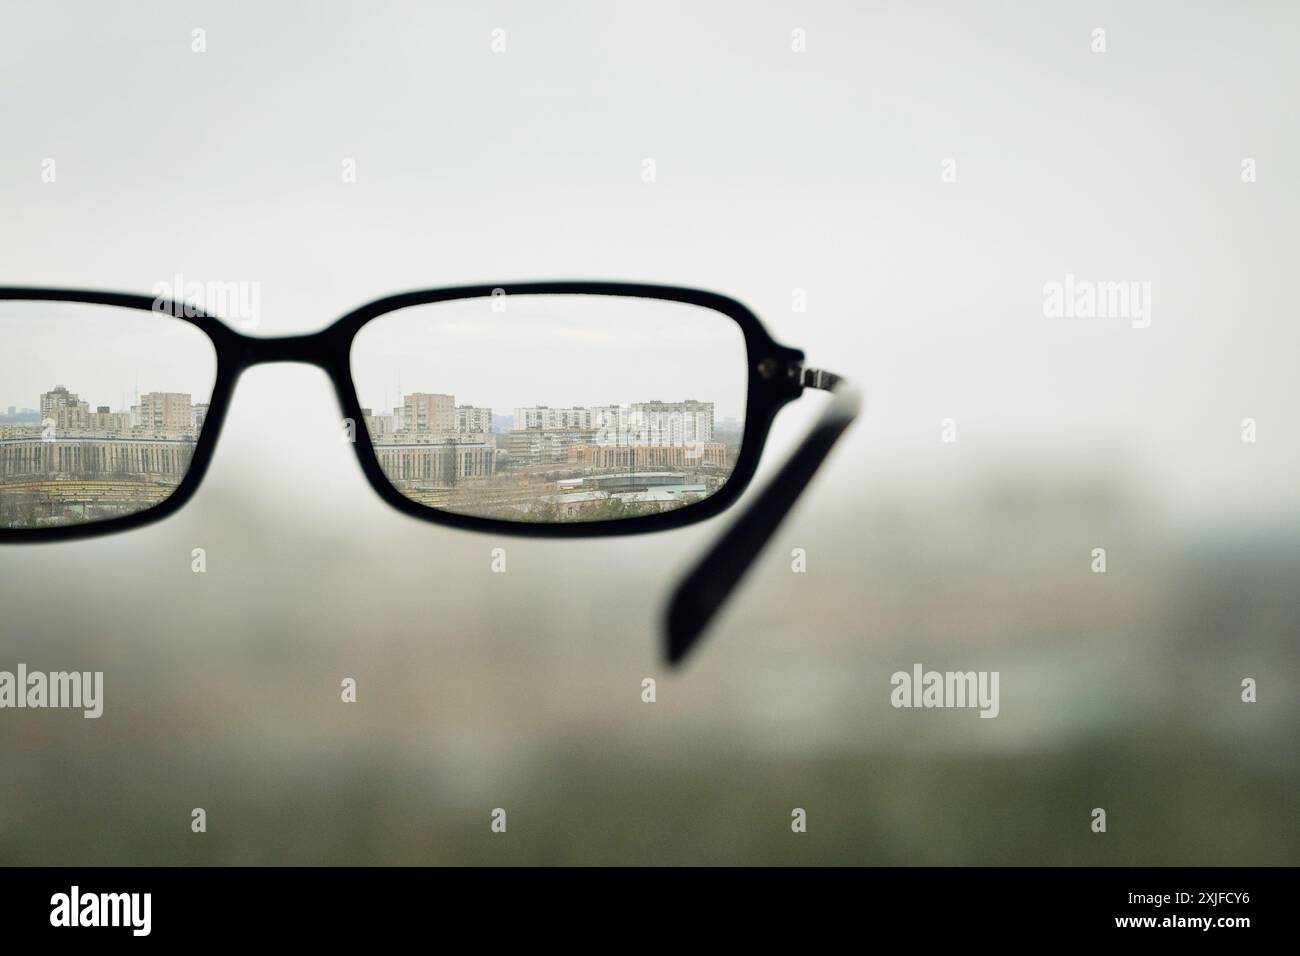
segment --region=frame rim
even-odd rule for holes
[[[181,301],[154,296],[107,291],[25,287],[0,287],[0,301],[18,300],[96,304],[154,313],[198,327],[207,337],[213,349],[216,367],[209,403],[209,414],[196,440],[188,469],[171,494],[154,506],[129,514],[97,521],[41,528],[0,528],[0,544],[47,543],[93,537],[127,531],[165,519],[183,507],[194,495],[210,463],[235,383],[242,368],[227,360],[242,336],[219,320]]]
[[[266,362],[295,361],[318,366],[331,378],[343,415],[354,422],[354,452],[370,485],[383,500],[402,513],[418,519],[460,529],[522,537],[564,538],[640,534],[686,526],[714,517],[735,503],[752,482],[776,413],[803,392],[803,385],[786,374],[793,363],[802,361],[804,352],[775,343],[754,313],[737,300],[715,292],[680,286],[596,280],[558,280],[466,285],[420,289],[384,296],[355,308],[316,333],[260,338],[240,333],[214,317],[177,300],[126,293],[48,288],[0,287],[0,300],[28,300],[98,304],[155,312],[195,325],[208,336],[215,353],[217,366],[207,417],[196,441],[189,468],[173,492],[159,504],[132,514],[87,523],[44,528],[0,529],[0,544],[50,542],[92,537],[135,529],[169,517],[192,499],[211,461],[235,384],[245,368]],[[364,425],[351,367],[351,352],[356,333],[371,320],[415,305],[491,296],[497,289],[509,295],[568,294],[660,299],[700,306],[727,316],[739,325],[745,345],[747,368],[746,418],[738,456],[729,477],[718,491],[698,503],[651,515],[588,522],[536,523],[467,515],[424,506],[403,495],[383,474],[372,441]]]

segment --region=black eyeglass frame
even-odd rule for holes
[[[833,399],[798,446],[720,538],[699,559],[675,589],[665,615],[665,654],[670,665],[679,665],[720,610],[861,409],[861,393],[832,372],[804,367],[802,352],[774,342],[753,313],[737,301],[715,293],[672,286],[607,282],[537,282],[430,289],[389,296],[358,308],[317,333],[265,339],[243,335],[218,320],[182,304],[138,295],[58,289],[0,288],[0,299],[77,302],[160,312],[193,324],[206,333],[217,355],[217,373],[207,415],[186,474],[168,499],[136,514],[86,524],[42,529],[0,529],[0,544],[66,540],[124,531],[163,519],[183,506],[196,490],[210,462],[238,376],[248,367],[266,362],[293,361],[317,365],[329,374],[344,412],[353,422],[353,443],[366,476],[383,499],[403,513],[428,521],[469,530],[538,537],[582,537],[664,530],[708,519],[733,504],[751,483],[777,411],[809,387],[833,392]],[[464,515],[423,506],[405,497],[385,478],[367,430],[362,429],[359,441],[355,422],[364,421],[350,370],[350,351],[356,332],[370,320],[399,309],[434,302],[501,295],[548,294],[605,295],[669,300],[707,307],[736,320],[744,336],[748,368],[745,430],[735,468],[720,490],[700,503],[650,516],[576,523],[526,523]]]
[[[371,486],[389,505],[414,518],[466,530],[516,536],[563,538],[634,534],[672,529],[708,519],[729,508],[752,482],[776,413],[804,391],[800,374],[803,352],[776,343],[749,309],[734,299],[709,291],[665,285],[591,281],[552,281],[463,286],[412,291],[380,298],[351,311],[317,333],[267,338],[246,335],[185,303],[126,293],[42,288],[0,288],[0,300],[24,300],[94,304],[152,312],[192,324],[206,334],[216,353],[216,376],[205,421],[196,440],[189,468],[173,492],[159,504],[130,515],[73,525],[46,528],[0,529],[0,543],[56,542],[128,531],[166,518],[184,506],[197,490],[213,457],[234,388],[242,371],[259,364],[286,360],[319,366],[330,377],[345,418],[353,421],[353,443],[358,459]],[[356,333],[370,321],[392,312],[430,303],[504,295],[588,295],[666,300],[704,307],[733,319],[743,332],[748,370],[746,414],[739,455],[729,477],[714,495],[688,506],[651,515],[584,522],[551,523],[515,521],[469,515],[424,506],[404,496],[385,476],[366,428],[351,371],[350,353]]]

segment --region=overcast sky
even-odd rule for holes
[[[715,402],[715,417],[743,419],[747,381],[747,360],[742,332],[732,319],[714,311],[681,303],[617,297],[557,296],[509,296],[503,312],[494,312],[490,299],[456,300],[411,308],[377,318],[358,332],[351,354],[353,376],[363,405],[390,411],[399,390],[452,393],[459,404],[487,406],[506,416],[521,406],[626,405],[651,400],[674,402],[690,399]]]
[[[545,278],[635,279],[711,287],[750,304],[779,339],[866,386],[869,411],[833,460],[822,485],[830,496],[861,494],[863,478],[900,488],[957,489],[991,472],[1103,473],[1184,518],[1294,513],[1300,484],[1297,286],[1297,10],[1290,5],[974,4],[477,4],[456,10],[413,4],[235,6],[135,3],[131,13],[85,4],[6,3],[0,49],[8,82],[0,86],[3,281],[147,291],[162,278],[261,283],[261,335],[313,330],[370,298],[414,287]],[[277,402],[304,422],[338,419],[332,392],[314,369],[262,368],[242,380],[221,453],[240,463],[240,435],[259,428],[258,410]],[[1123,319],[1045,317],[1043,286],[1066,278],[1150,283],[1150,327]],[[817,408],[813,397],[781,416],[775,447],[789,446]],[[305,439],[295,458],[329,470],[355,466]],[[1241,443],[1242,419],[1257,421],[1258,443]],[[941,442],[944,419],[955,421],[957,443]],[[44,160],[56,160],[57,181],[42,182]],[[1255,160],[1256,182],[1242,182],[1244,159]],[[792,50],[793,30],[805,30],[806,52]],[[203,29],[207,52],[192,52],[194,30]],[[1106,52],[1093,52],[1097,27],[1105,29]],[[301,494],[336,496],[327,481]]]

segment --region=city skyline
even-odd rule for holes
[[[662,443],[712,441],[718,420],[713,402],[690,398],[668,401],[656,398],[638,401],[573,405],[536,404],[510,407],[509,414],[498,413],[495,406],[458,404],[452,392],[416,392],[406,393],[399,403],[383,412],[364,405],[361,410],[373,437],[382,437],[402,431],[426,433],[494,433],[517,430],[559,431],[569,429],[614,433],[632,442],[637,434],[644,434],[646,441]],[[721,420],[740,427],[744,420],[727,417]],[[510,429],[496,429],[498,421],[509,421]]]
[[[743,426],[743,419],[716,416],[714,402],[688,398],[667,401],[657,398],[626,402],[609,402],[566,405],[534,404],[510,407],[509,416],[497,411],[497,405],[457,404],[453,393],[412,391],[401,396],[401,404],[376,413],[370,405],[360,408],[366,419],[392,418],[395,430],[402,430],[415,402],[430,408],[435,407],[446,416],[421,430],[459,432],[491,432],[497,419],[510,419],[513,429],[527,428],[542,429],[625,427],[639,415],[651,415],[657,412],[683,416],[689,422],[707,420],[707,425],[687,426],[686,441],[710,440],[717,421]],[[194,401],[194,393],[148,389],[137,392],[134,403],[115,407],[91,402],[61,382],[38,394],[35,406],[22,404],[0,405],[0,416],[38,415],[41,424],[52,419],[58,427],[60,419],[79,412],[89,420],[80,430],[94,431],[100,415],[131,416],[131,426],[184,427],[176,416],[185,409],[208,410],[210,403]],[[428,422],[428,411],[420,410],[413,423]],[[192,428],[201,425],[202,419],[188,423]]]
[[[194,402],[193,393],[149,389],[138,394],[134,403],[114,409],[111,405],[92,404],[78,392],[60,383],[39,394],[36,407],[12,406],[9,415],[36,415],[36,422],[0,423],[0,439],[29,438],[29,432],[37,436],[104,437],[158,435],[168,437],[181,437],[186,433],[195,438],[206,417],[209,402]]]
[[[458,404],[455,393],[412,391],[386,412],[362,407],[363,422],[385,476],[400,493],[424,506],[519,521],[581,521],[644,515],[687,505],[713,494],[726,481],[739,446],[739,429],[718,429],[713,401],[691,398],[580,405],[521,404],[499,418],[491,406]],[[149,508],[166,498],[185,476],[210,406],[189,392],[145,390],[125,409],[93,404],[62,381],[40,392],[26,422],[0,422],[0,525],[26,527],[105,519]]]

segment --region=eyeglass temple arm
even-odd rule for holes
[[[666,649],[669,663],[678,664],[695,644],[811,480],[839,438],[858,415],[861,407],[861,393],[834,373],[800,367],[793,370],[800,385],[832,391],[832,401],[792,455],[732,525],[677,587],[667,614]]]

